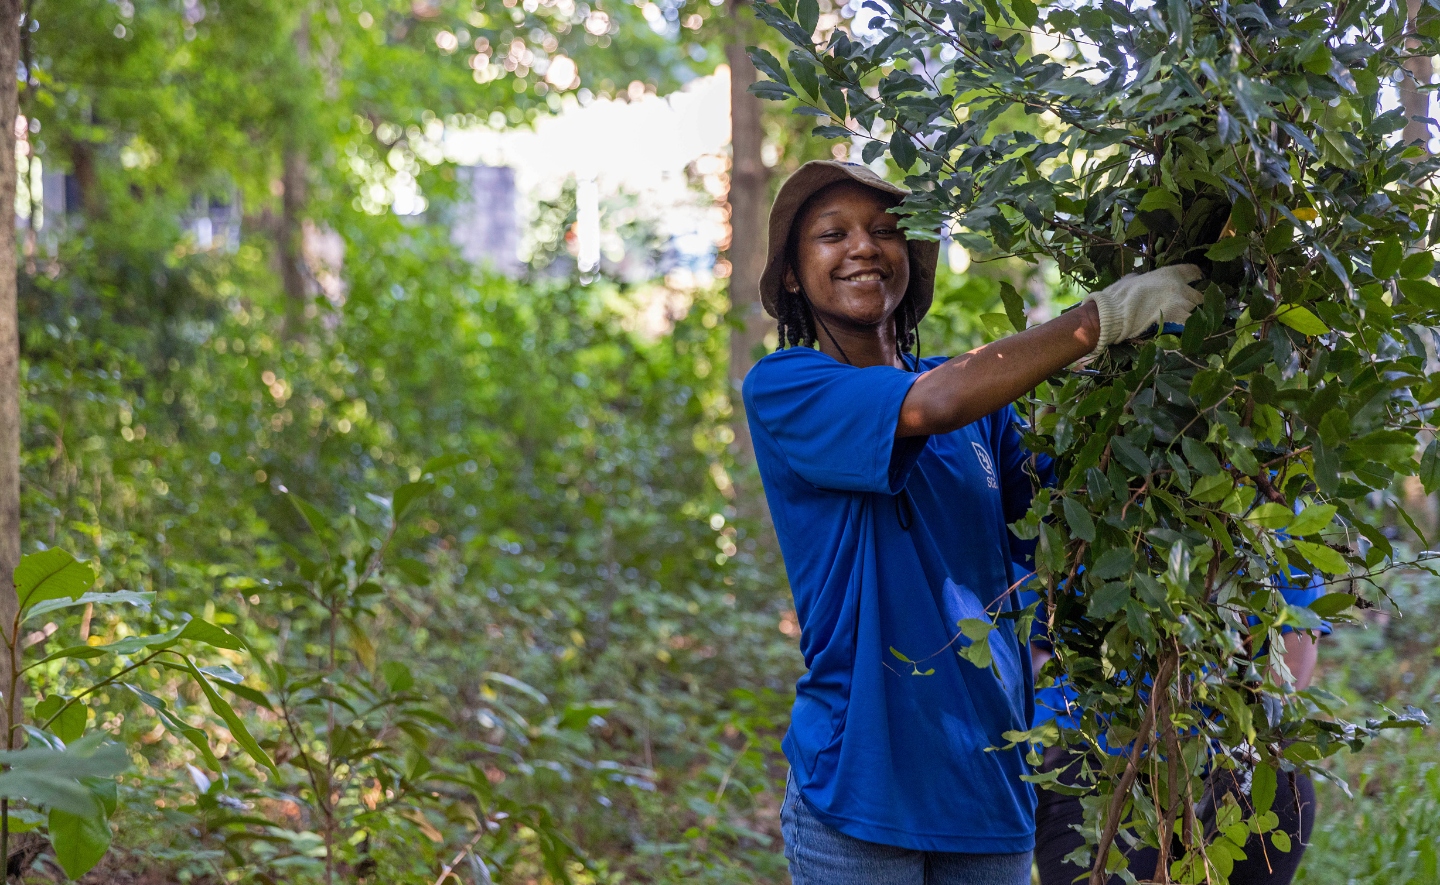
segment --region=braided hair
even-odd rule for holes
[[[802,290],[792,292],[782,284],[776,307],[778,317],[777,328],[780,348],[792,347],[796,345],[813,348],[818,342],[816,323],[808,298]],[[912,292],[908,290],[894,315],[896,344],[900,354],[910,354],[913,350],[917,366],[920,351],[918,327],[920,319]],[[785,261],[788,268],[798,268],[798,249],[793,227],[785,251]],[[901,363],[911,363],[902,356]]]

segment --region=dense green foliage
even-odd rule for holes
[[[442,225],[454,171],[435,151],[444,129],[486,120],[515,126],[560,104],[533,61],[567,55],[596,94],[638,79],[664,90],[709,62],[700,38],[731,22],[709,2],[666,7],[660,34],[636,4],[136,3],[36,4],[22,92],[30,156],[73,175],[83,205],[23,241],[24,551],[67,577],[26,613],[28,757],[7,757],[12,849],[31,881],[53,881],[98,861],[86,881],[433,883],[449,869],[452,882],[785,882],[777,816],[785,769],[778,748],[800,662],[783,570],[754,502],[759,482],[732,458],[724,296],[702,289],[674,328],[653,341],[628,331],[660,285],[490,277],[459,260]],[[1433,746],[1387,734],[1377,752],[1333,768],[1359,795],[1354,806],[1327,792],[1309,881],[1334,881],[1337,869],[1378,882],[1426,882],[1437,801]],[[1340,637],[1322,686],[1367,711],[1436,694],[1426,574],[1396,569],[1379,580],[1415,617]],[[994,334],[1031,269],[998,260],[942,280],[923,332],[926,352],[955,352]],[[304,220],[344,244],[337,286],[286,294],[283,245]],[[184,222],[207,199],[236,208],[239,238],[202,245]],[[767,123],[783,169],[830,149],[783,115]],[[407,220],[386,213],[398,177],[410,176],[437,211]],[[1002,118],[1015,131],[1049,131],[1012,107]],[[1118,178],[1109,197],[1123,208],[1144,197]],[[301,157],[304,202],[281,197]],[[1363,296],[1366,262],[1339,251]],[[1029,216],[999,205],[1019,243]],[[1312,340],[1287,337],[1310,360]]]
[[[1393,137],[1407,123],[1401,110],[1382,112],[1380,91],[1412,52],[1433,52],[1440,14],[1423,6],[1416,32],[1393,1],[1229,6],[1179,0],[1137,12],[1118,4],[1039,12],[1034,4],[902,3],[879,12],[864,43],[840,34],[814,45],[815,3],[802,0],[765,16],[795,44],[787,67],[762,51],[755,58],[772,78],[759,92],[813,101],[820,136],[867,136],[866,158],[887,154],[908,174],[907,226],[924,236],[948,223],[957,239],[1033,261],[1048,259],[1079,287],[1094,290],[1126,274],[1188,260],[1207,270],[1205,302],[1183,329],[1109,351],[1035,394],[1031,449],[1055,456],[1060,487],[1042,492],[1019,532],[1039,539],[1036,576],[1046,600],[1038,612],[1056,649],[1050,675],[1064,674],[1076,691],[1083,724],[1062,736],[1054,726],[1012,738],[1127,748],[1084,765],[1089,836],[1098,846],[1092,882],[1126,863],[1113,841],[1121,824],[1161,851],[1160,881],[1223,881],[1250,835],[1275,826],[1270,804],[1277,772],[1308,770],[1342,749],[1359,749],[1382,729],[1424,722],[1418,710],[1380,720],[1345,721],[1338,697],[1318,688],[1301,690],[1276,655],[1282,626],[1308,629],[1382,597],[1372,578],[1403,564],[1370,500],[1402,476],[1420,474],[1428,491],[1440,484],[1436,444],[1416,463],[1416,440],[1440,391],[1430,374],[1440,296],[1430,250],[1437,162]],[[1325,575],[1335,591],[1305,608],[1287,605],[1276,587],[1304,575]],[[1237,767],[1251,789],[1246,804],[1208,795],[1211,771]],[[995,122],[1018,107],[1049,119],[1041,136]],[[1018,293],[1007,292],[1007,311],[1018,329],[1026,322]],[[1048,48],[1032,53],[1029,27]]]

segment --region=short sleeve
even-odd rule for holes
[[[819,488],[843,491],[894,494],[901,489],[929,437],[895,438],[901,406],[918,374],[884,366],[859,368],[845,365],[817,351],[793,347],[763,358],[748,374],[742,387],[748,420],[771,437],[791,469],[804,480]]]

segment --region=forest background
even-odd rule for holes
[[[28,620],[20,638],[28,670],[25,720],[71,742],[104,731],[128,748],[106,831],[66,831],[29,809],[11,809],[11,872],[59,882],[91,859],[90,882],[786,882],[777,819],[786,766],[778,751],[800,662],[796,624],[731,386],[766,343],[754,296],[767,200],[786,172],[833,149],[808,133],[812,119],[747,95],[746,44],[777,45],[737,3],[501,2],[35,0],[23,8],[17,133],[23,552],[63,549],[94,566],[96,592],[145,603],[58,608]],[[541,213],[546,231],[529,267],[505,277],[463,261],[450,238],[446,210],[457,202],[456,168],[434,148],[448,129],[524,127],[577,101],[670,92],[724,63],[732,67],[733,143],[718,200],[731,224],[724,279],[674,292],[673,281],[578,272],[564,236],[578,221],[573,189]],[[1432,734],[1402,732],[1333,767],[1303,882],[1439,882],[1440,754]],[[1392,572],[1386,585],[1405,617],[1381,610],[1323,642],[1318,681],[1364,711],[1440,701],[1440,598],[1427,575]],[[927,353],[963,350],[1007,330],[1000,287],[1014,286],[1037,318],[1057,309],[1057,278],[977,254],[963,271],[945,269],[924,332]],[[41,221],[31,158],[69,175],[75,212]],[[238,241],[205,248],[185,219],[208,204],[240,208]],[[137,641],[188,623],[215,625],[182,635],[196,672],[138,654],[162,647]],[[1379,504],[1405,508],[1422,532],[1436,530],[1435,499],[1407,485]],[[389,210],[398,173],[408,174],[430,209],[404,218]],[[637,313],[683,294],[662,334],[636,331]],[[630,250],[657,250],[653,229],[610,218]],[[849,27],[855,9],[820,4],[820,28]],[[69,846],[68,865],[37,835],[46,828]],[[344,261],[327,264],[312,245],[340,242]],[[1395,540],[1417,542],[1396,510]],[[1003,123],[1043,130],[1031,115]]]

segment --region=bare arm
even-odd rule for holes
[[[1015,401],[1050,375],[1094,351],[1100,336],[1100,316],[1093,300],[1050,321],[960,355],[919,376],[901,406],[896,437],[942,434],[958,429]]]
[[[1286,665],[1294,677],[1296,690],[1302,690],[1310,686],[1318,658],[1318,637],[1306,632],[1295,631],[1285,635],[1283,656]]]

